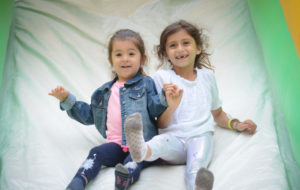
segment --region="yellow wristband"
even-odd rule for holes
[[[232,119],[229,119],[228,122],[228,127],[230,130],[234,130],[233,129],[231,126]]]

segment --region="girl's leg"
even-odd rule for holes
[[[122,163],[125,158],[127,154],[128,153],[124,153],[122,149],[118,144],[114,143],[106,143],[99,146],[95,147],[91,149],[87,158],[79,169],[69,185],[68,185],[67,189],[70,190],[83,190],[88,182],[95,178],[99,172],[101,168],[102,165],[110,167],[114,167],[117,163]]]
[[[187,160],[186,175],[186,179],[188,187],[189,190],[201,189],[202,190],[210,190],[212,189],[213,181],[213,176],[211,172],[206,169],[208,165],[211,160],[213,151],[213,141],[212,134],[211,132],[207,132],[202,135],[201,136],[192,138],[187,140],[186,146],[187,148]],[[197,182],[196,186],[195,182]],[[197,180],[196,178],[197,175]]]
[[[127,142],[130,148],[130,153],[132,158],[135,162],[139,162],[145,160],[149,161],[153,161],[159,158],[161,158],[172,163],[176,164],[180,164],[185,163],[186,159],[186,152],[184,148],[184,144],[176,137],[170,135],[164,134],[158,135],[146,143],[143,137],[143,133],[142,128],[143,130],[142,122],[140,114],[133,114],[128,116],[125,122],[125,134]]]
[[[124,126],[125,135],[128,146],[129,144],[130,152],[132,158],[135,162],[139,162],[143,161],[147,153],[147,146],[144,139],[143,134],[143,128],[142,119],[140,113],[135,113],[128,116],[125,121]]]
[[[147,167],[152,163],[144,161],[137,163],[133,161],[130,155],[129,154],[122,165],[121,163],[117,164],[117,165],[115,169],[115,190],[127,190],[130,186],[131,184],[135,183],[138,179],[140,175],[141,170]]]
[[[186,163],[187,153],[184,142],[178,138],[174,136],[166,134],[161,134],[154,137],[149,141],[147,142],[147,146],[151,153],[146,160],[148,161],[152,161],[156,160],[160,158],[166,161],[171,164],[184,164]]]

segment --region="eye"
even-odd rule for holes
[[[169,45],[170,48],[175,48],[176,46],[176,44],[174,43],[170,44]]]
[[[116,52],[115,56],[119,57],[123,55],[121,53],[117,53]]]
[[[189,45],[190,43],[190,41],[184,41],[183,44],[185,45]]]
[[[129,55],[130,56],[134,56],[136,54],[134,52],[130,52]]]

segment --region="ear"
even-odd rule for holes
[[[164,53],[164,55],[165,59],[169,61],[170,59],[168,55],[166,54],[168,53]]]
[[[147,59],[147,56],[145,54],[141,59],[141,65],[142,67],[145,63]]]
[[[196,54],[199,55],[201,53],[202,49],[200,45],[198,45],[197,48]]]

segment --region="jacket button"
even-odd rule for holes
[[[121,102],[124,104],[127,102],[125,101]]]

